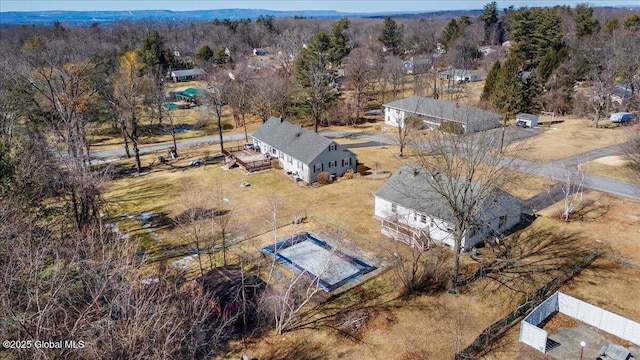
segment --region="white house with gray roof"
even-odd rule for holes
[[[317,181],[317,175],[321,172],[327,172],[335,176],[343,176],[348,169],[356,171],[356,155],[341,145],[321,135],[290,123],[278,117],[272,117],[253,134],[253,144],[259,148],[262,153],[278,160],[281,167],[286,171],[296,176],[303,181],[310,183]]]
[[[477,132],[499,127],[501,115],[468,105],[455,102],[442,101],[431,98],[416,96],[406,98],[394,101],[383,105],[385,116],[385,124],[398,127],[403,125],[405,119],[411,117],[418,117],[426,124],[432,127],[437,128],[446,122],[454,122],[459,124],[463,127],[465,132]]]
[[[450,247],[454,247],[453,230],[453,217],[449,206],[445,204],[446,199],[436,191],[426,180],[425,176],[430,176],[422,169],[405,164],[389,178],[385,184],[374,194],[375,217],[381,220],[381,232],[387,236],[414,245],[423,246],[432,241]],[[519,223],[522,209],[520,200],[499,189],[490,189],[489,196],[483,201],[479,207],[472,227],[464,233],[461,248],[467,250],[480,243],[489,236],[499,234]],[[436,176],[447,176],[442,173]]]

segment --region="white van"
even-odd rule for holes
[[[615,113],[611,114],[610,119],[612,123],[624,123],[634,121],[635,117],[633,113],[625,112],[617,112],[619,113]]]

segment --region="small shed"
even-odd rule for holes
[[[524,113],[520,113],[516,115],[516,125],[522,127],[528,128],[532,128],[538,125],[538,117],[532,114]]]

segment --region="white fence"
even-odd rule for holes
[[[538,306],[528,315],[522,320],[520,331],[520,341],[542,352],[546,352],[547,332],[537,326],[555,312],[559,312],[592,326],[640,346],[640,323],[628,319],[580,300],[559,292],[557,292],[550,297]]]

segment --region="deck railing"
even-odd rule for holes
[[[397,221],[393,221],[388,219],[381,219],[381,225],[383,232],[394,239],[405,243],[413,247],[416,246],[423,251],[430,248],[433,241],[428,234],[427,234],[421,229],[415,229],[408,226]]]

